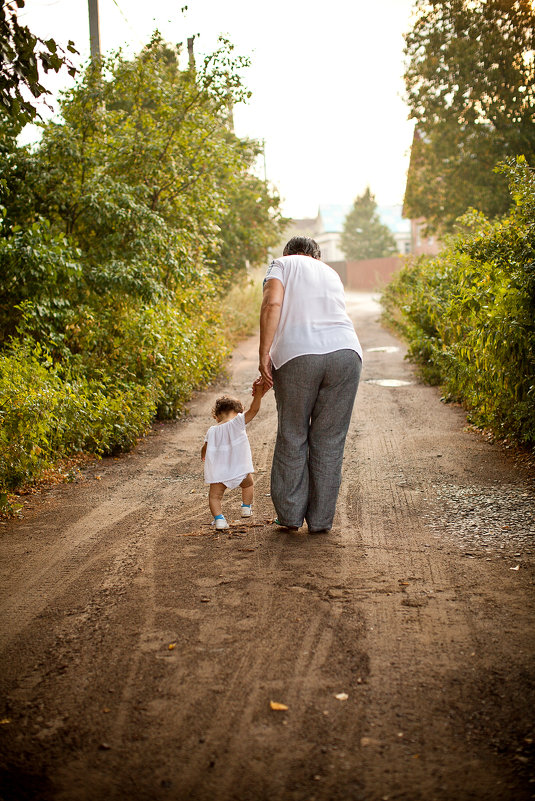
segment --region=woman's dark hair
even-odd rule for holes
[[[321,259],[321,251],[317,243],[312,239],[308,237],[298,236],[293,236],[287,243],[284,248],[283,254],[284,256],[301,254],[309,256],[316,259]]]
[[[216,418],[221,415],[233,411],[239,413],[243,412],[244,408],[241,402],[237,399],[226,396],[222,396],[216,400],[216,402],[212,410],[212,416]]]

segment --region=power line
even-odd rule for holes
[[[142,45],[145,44],[144,40],[140,37],[138,33],[134,28],[116,0],[112,0],[112,1],[135,37],[138,43]]]

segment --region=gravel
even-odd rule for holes
[[[535,494],[525,490],[525,486],[489,486],[467,487],[440,484],[433,486],[437,496],[437,502],[432,513],[423,515],[430,530],[445,532],[447,538],[462,548],[475,547],[474,553],[465,553],[466,557],[486,555],[480,549],[488,551],[506,551],[508,555],[518,558],[535,550]]]

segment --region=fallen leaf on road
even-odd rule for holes
[[[174,650],[172,649],[176,648],[176,642],[173,642],[168,645],[168,650]]]
[[[348,698],[349,697],[347,693],[339,693],[334,696],[337,700],[346,701]]]
[[[4,719],[0,719],[0,725],[6,725],[11,723],[11,719],[7,718],[2,718]]]
[[[270,701],[270,707],[272,710],[279,711],[283,711],[288,710],[289,707],[286,705],[278,702]]]

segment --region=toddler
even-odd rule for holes
[[[216,529],[228,529],[229,526],[222,512],[222,499],[226,488],[233,489],[240,486],[242,490],[241,517],[248,517],[252,515],[252,505],[254,486],[252,475],[254,471],[250,446],[245,427],[256,415],[260,408],[262,398],[269,387],[255,382],[253,386],[253,399],[248,410],[244,413],[244,407],[239,400],[225,396],[218,398],[212,411],[217,423],[209,428],[201,452],[201,457],[204,462],[205,483],[209,484],[209,506],[214,519],[213,523]]]

